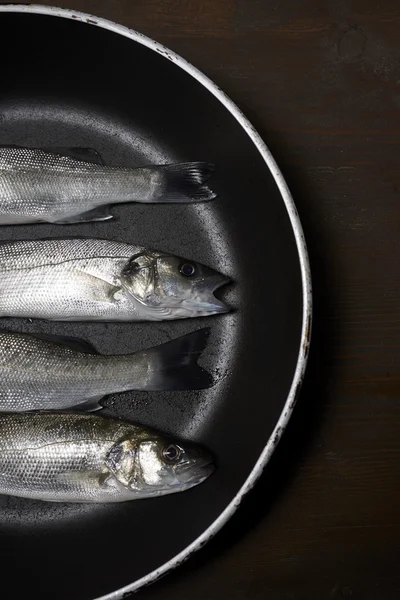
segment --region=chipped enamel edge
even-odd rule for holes
[[[10,5],[0,5],[0,12],[30,13],[48,15],[71,19],[103,28],[133,40],[162,55],[192,76],[217,98],[236,119],[246,132],[260,153],[269,169],[283,198],[293,230],[298,250],[303,290],[303,321],[298,359],[290,391],[279,419],[271,436],[247,479],[237,494],[215,521],[195,540],[181,552],[158,568],[132,583],[118,590],[98,598],[96,600],[122,600],[142,587],[151,584],[171,570],[177,567],[210,540],[234,514],[244,497],[254,486],[268,462],[287,425],[295,405],[305,372],[310,341],[312,313],[312,298],[311,275],[306,244],[300,220],[293,200],[285,180],[269,150],[257,132],[245,116],[226,94],[205,75],[188,62],[161,44],[136,31],[108,20],[68,9],[38,5]]]

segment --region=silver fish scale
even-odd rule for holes
[[[27,335],[10,332],[0,332],[0,411],[19,411],[52,408],[52,409],[71,407],[92,400],[94,405],[103,395],[132,389],[145,389],[148,384],[150,363],[146,353],[122,356],[105,356],[80,352],[70,348]]]
[[[7,484],[2,488],[5,493],[15,493],[20,490],[28,494],[45,493],[50,495],[63,493],[66,497],[71,496],[71,500],[78,495],[85,499],[94,498],[97,490],[77,477],[73,477],[66,482],[62,475],[71,471],[75,474],[86,471],[95,472],[99,479],[103,469],[103,464],[99,457],[103,455],[105,445],[95,441],[87,442],[64,443],[56,441],[50,444],[37,448],[30,448],[26,450],[5,450],[0,455],[0,463],[1,467],[0,482],[7,480]],[[47,485],[44,491],[44,481]]]
[[[0,414],[0,493],[56,501],[117,501],[123,492],[110,475],[105,463],[106,456],[114,444],[123,437],[137,435],[135,427],[115,420],[94,418],[90,415],[56,414],[38,413],[34,414]]]
[[[4,243],[0,247],[0,315],[39,318],[52,318],[60,320],[133,320],[140,319],[139,313],[143,309],[121,282],[122,272],[129,258],[143,251],[142,248],[122,243],[91,239],[52,239]]]
[[[70,157],[46,152],[39,149],[24,148],[0,147],[0,170],[40,170],[44,167],[48,169],[72,169],[77,172],[86,173],[98,169],[98,164],[77,160]]]
[[[1,271],[45,266],[63,264],[69,261],[112,258],[123,258],[128,259],[133,255],[143,251],[143,247],[135,246],[130,244],[100,239],[58,239],[22,241],[0,244],[0,267]]]
[[[34,149],[20,148],[4,148],[0,149],[0,224],[41,221],[55,222],[69,219],[90,211],[97,207],[109,204],[135,200],[147,202],[158,196],[163,186],[163,176],[160,170],[148,168],[131,169],[120,167],[108,167]]]

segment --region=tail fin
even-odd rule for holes
[[[149,361],[149,379],[145,389],[150,391],[161,390],[190,390],[203,389],[211,386],[213,382],[210,374],[198,365],[197,361],[207,344],[210,328],[204,328],[145,351]]]
[[[209,201],[217,196],[205,183],[211,176],[214,171],[214,167],[211,163],[203,162],[190,162],[159,166],[154,168],[161,170],[163,174],[163,182],[161,194],[152,200],[154,203],[194,202]]]

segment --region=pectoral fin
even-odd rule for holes
[[[76,485],[89,486],[97,486],[101,489],[107,485],[107,480],[111,477],[109,472],[102,473],[97,471],[67,471],[62,473],[55,475],[55,479],[61,484],[71,486]]]
[[[60,220],[54,222],[57,224],[69,224],[91,222],[97,222],[106,221],[112,219],[113,215],[109,211],[109,205],[103,205],[82,213]]]
[[[98,396],[94,396],[74,406],[72,406],[70,410],[74,411],[91,412],[97,411],[102,409],[104,407],[99,404],[99,400],[101,400],[105,395],[100,395]]]
[[[74,286],[75,292],[75,297],[78,298],[82,307],[82,313],[78,310],[74,311],[64,316],[60,315],[55,316],[52,320],[63,321],[105,321],[104,317],[108,307],[120,301],[120,295],[124,293],[121,286],[114,285],[102,278],[101,274],[95,275],[81,270],[77,267],[71,275],[71,282]]]

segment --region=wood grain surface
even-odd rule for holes
[[[400,598],[400,322],[400,46],[399,42],[400,8],[399,0],[302,0],[298,2],[259,0],[63,0],[62,6],[108,18],[143,32],[170,47],[210,76],[241,107],[269,145],[290,186],[302,220],[310,250],[315,294],[315,321],[311,357],[303,392],[289,427],[265,475],[232,520],[212,542],[176,572],[135,596],[144,600],[265,600],[326,600],[331,599],[392,600]]]

